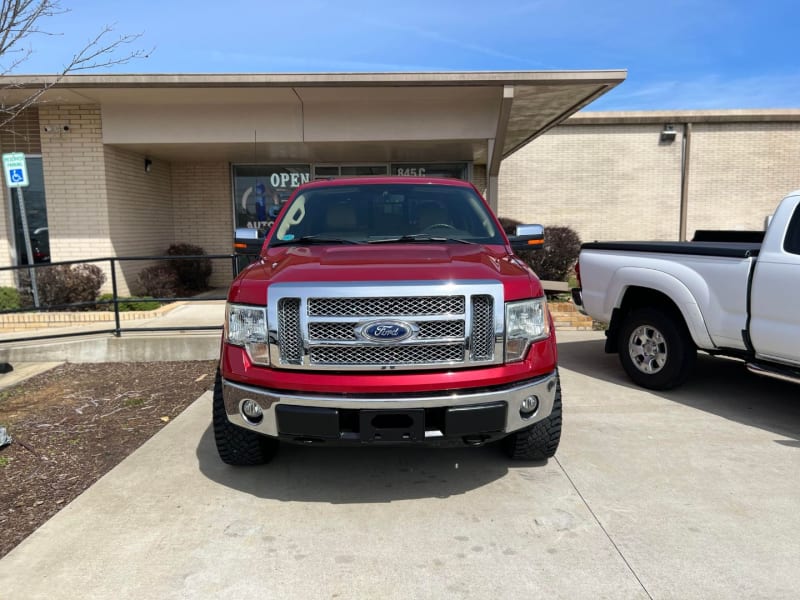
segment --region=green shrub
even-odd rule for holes
[[[154,300],[150,297],[128,297],[128,298],[118,298],[118,309],[120,312],[139,311],[146,311],[155,310],[163,304]],[[97,305],[99,310],[103,310],[114,311],[113,303]],[[113,294],[107,293],[101,295],[98,300],[110,302],[113,298]]]
[[[545,227],[545,242],[542,249],[531,251],[518,251],[517,255],[532,268],[540,279],[551,281],[566,281],[576,262],[580,251],[581,241],[577,233],[569,227],[563,226]],[[505,232],[509,235],[514,235],[516,226],[522,223],[508,218],[499,218],[500,222]]]
[[[170,260],[167,264],[177,275],[181,285],[188,291],[202,291],[208,289],[208,284],[212,271],[212,263],[210,259],[205,257],[206,253],[204,248],[186,243],[172,244],[164,254],[168,256],[198,256],[202,258],[193,258],[181,260]]]
[[[0,287],[0,310],[3,311],[19,309],[21,306],[19,293],[15,287]]]
[[[98,266],[91,264],[78,264],[74,265],[58,265],[36,268],[36,278],[40,307],[45,308],[56,306],[95,301],[106,278],[104,273]],[[33,306],[32,288],[29,275],[24,272],[20,276],[23,292],[19,295],[22,306]],[[70,308],[70,310],[93,310],[93,305]]]
[[[132,292],[138,297],[161,298],[173,298],[179,295],[181,288],[181,284],[177,273],[169,266],[163,264],[159,264],[144,269],[138,273],[136,282],[132,286]]]

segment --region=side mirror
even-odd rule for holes
[[[249,228],[236,228],[234,238],[234,252],[237,254],[259,254],[264,241],[263,233],[257,229]]]
[[[516,251],[531,250],[537,250],[542,248],[544,244],[544,226],[537,224],[531,224],[529,225],[518,225],[516,228],[516,234],[509,237],[512,249]]]

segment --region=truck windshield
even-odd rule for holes
[[[359,185],[342,185],[309,189],[295,197],[276,226],[270,246],[311,243],[322,243],[326,240],[334,240],[338,243],[462,243],[503,244],[504,240],[486,206],[474,190],[465,187],[430,184],[388,184],[366,183]]]

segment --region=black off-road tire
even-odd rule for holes
[[[619,330],[617,342],[621,364],[631,380],[643,387],[655,390],[666,390],[674,388],[685,382],[692,372],[696,361],[697,349],[681,315],[669,310],[651,307],[635,309],[626,316]],[[649,341],[655,352],[644,352],[638,346],[643,339]],[[639,340],[633,343],[634,336]],[[643,337],[635,332],[644,333]],[[638,348],[632,351],[632,346]]]
[[[213,424],[214,436],[218,453],[222,461],[230,465],[239,466],[250,466],[268,463],[277,453],[279,445],[278,440],[261,435],[230,423],[225,410],[222,391],[222,382],[221,375],[218,369],[216,374],[213,397]]]
[[[562,425],[562,405],[560,379],[557,377],[557,387],[552,411],[549,416],[531,426],[509,435],[503,441],[505,451],[512,460],[543,460],[553,457],[557,450],[560,441]]]

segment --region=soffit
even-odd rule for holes
[[[479,164],[486,163],[487,148],[485,140],[461,140],[455,141],[403,142],[352,142],[342,143],[302,142],[178,144],[111,144],[117,147],[143,155],[172,162],[217,162],[221,161],[240,163],[357,163],[361,164],[403,162],[451,162],[472,161]]]
[[[481,121],[479,137],[493,137],[502,141],[501,156],[506,157],[557,124],[624,80],[626,71],[545,71],[499,72],[272,74],[248,74],[76,75],[64,77],[41,98],[45,102],[59,104],[98,104],[106,106],[126,106],[209,105],[222,106],[308,103],[310,107],[332,107],[353,104],[371,104],[389,107],[393,105],[414,105],[416,111],[437,110],[449,103],[453,106],[471,105],[481,116],[474,122]],[[0,81],[0,99],[8,105],[46,82],[54,81],[53,76],[1,76]],[[513,89],[513,98],[506,126],[499,117],[501,101],[509,88]],[[487,122],[500,123],[490,136],[485,136]]]

